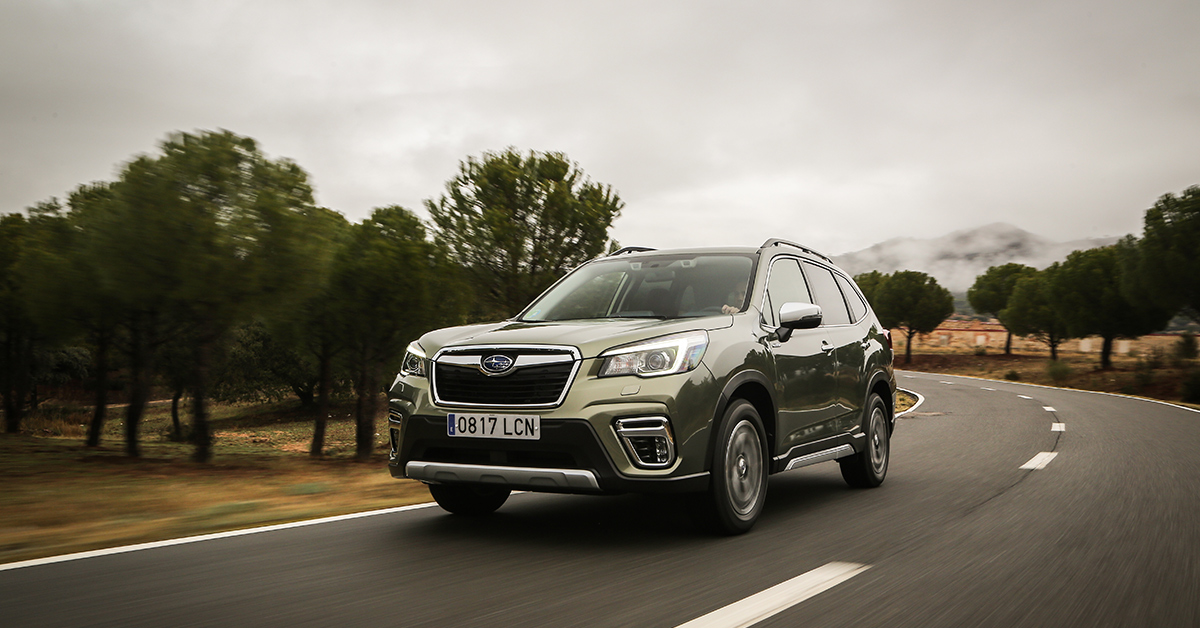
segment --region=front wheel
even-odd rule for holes
[[[505,503],[511,492],[509,488],[484,485],[462,484],[428,484],[430,492],[440,507],[453,514],[473,516],[478,516],[492,513]]]
[[[890,430],[887,406],[878,394],[872,394],[868,402],[863,428],[866,440],[866,445],[862,452],[839,460],[842,476],[851,487],[860,488],[873,488],[882,484],[886,476],[890,458]]]
[[[709,492],[697,496],[698,516],[717,532],[730,535],[743,533],[751,529],[761,512],[765,499],[768,470],[766,462],[764,430],[758,412],[750,402],[739,399],[730,404],[718,429]]]

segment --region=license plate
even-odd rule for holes
[[[468,414],[447,414],[447,434],[451,437],[486,438],[528,440],[540,440],[540,415]]]

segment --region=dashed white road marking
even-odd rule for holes
[[[1066,427],[1065,423],[1052,423],[1051,430],[1053,432],[1066,432]]]
[[[676,628],[745,628],[753,625],[839,584],[867,570],[871,566],[851,563],[831,562],[806,573],[680,625]]]
[[[981,387],[982,390],[991,391],[996,391],[996,389],[987,387]]]
[[[903,375],[904,378],[912,379],[916,377],[915,376],[909,375]]]
[[[1041,452],[1036,455],[1026,463],[1020,467],[1020,469],[1033,470],[1038,470],[1043,469],[1059,454],[1056,452]]]
[[[1022,395],[1016,395],[1020,398],[1025,399],[1031,399],[1033,398],[1028,396]]]
[[[949,385],[953,385],[953,382],[947,381],[941,381],[938,383]]]
[[[1054,407],[1048,406],[1043,406],[1043,409],[1048,412],[1054,412],[1056,411]]]

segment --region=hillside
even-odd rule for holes
[[[1055,242],[1006,223],[994,223],[978,228],[954,232],[944,236],[926,239],[910,238],[894,238],[862,250],[833,257],[834,262],[853,275],[874,270],[886,273],[902,270],[922,271],[935,277],[939,283],[956,293],[964,293],[988,267],[1013,262],[1041,268],[1062,260],[1072,251],[1108,245],[1117,242],[1117,237]]]

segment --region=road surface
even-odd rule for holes
[[[918,627],[1013,626],[1200,626],[1200,412],[1128,398],[939,375],[898,372],[899,385],[924,395],[924,404],[897,422],[888,481],[876,490],[848,490],[832,462],[771,477],[766,508],[753,532],[736,538],[715,538],[694,530],[677,500],[639,496],[602,497],[518,494],[490,519],[460,519],[429,507],[288,529],[83,559],[0,570],[0,621],[6,626],[431,626],[680,627],[754,625],[758,628],[793,626]]]

